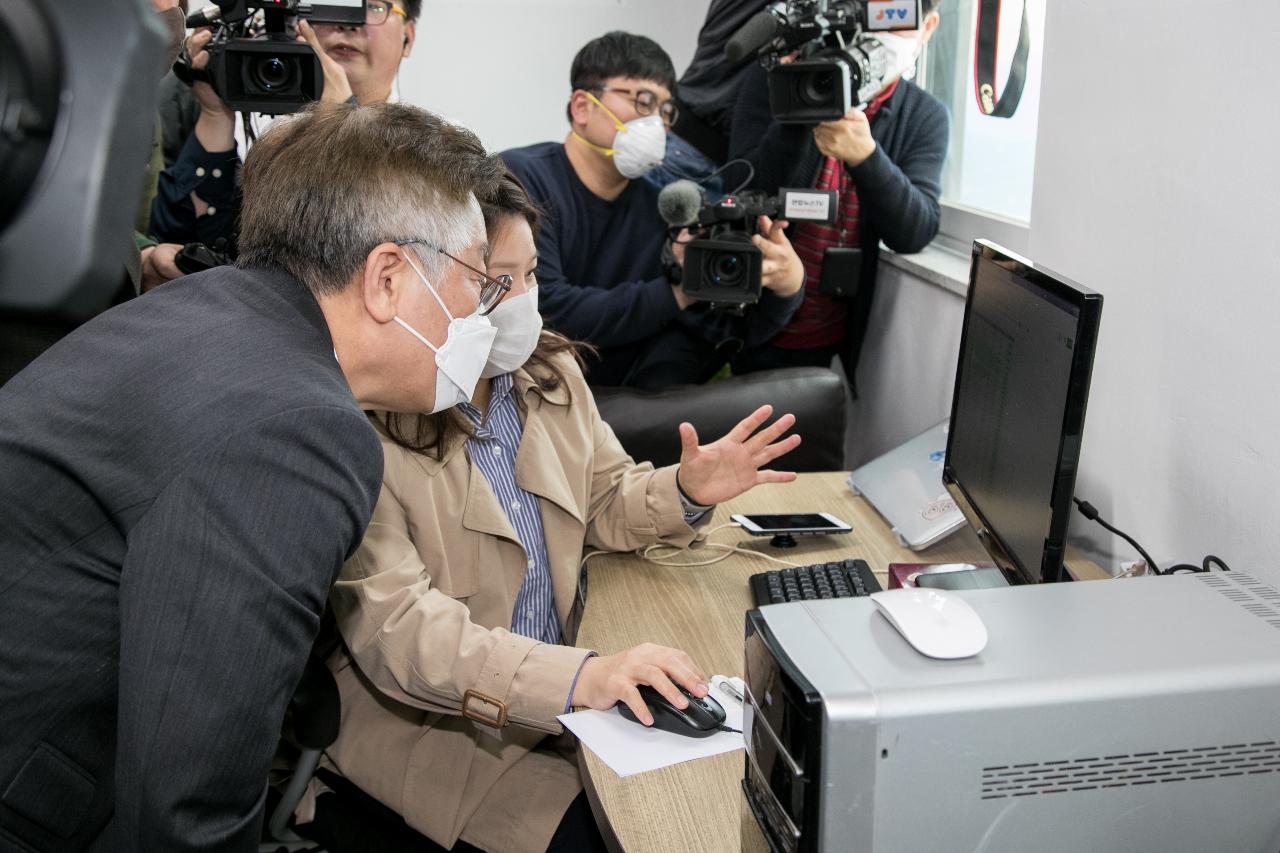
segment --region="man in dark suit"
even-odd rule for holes
[[[382,460],[378,439],[361,409],[426,411],[457,396],[459,358],[486,359],[488,351],[451,345],[453,361],[436,365],[435,349],[455,340],[450,318],[471,316],[485,297],[472,274],[451,258],[483,264],[484,229],[474,192],[488,192],[499,172],[473,135],[410,106],[320,107],[271,130],[250,153],[245,167],[241,265],[190,276],[105,313],[60,341],[0,390],[0,850],[253,850],[258,842],[268,768],[287,702],[300,676],[333,578],[361,538],[381,486]]]

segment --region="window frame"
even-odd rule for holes
[[[935,241],[944,247],[968,255],[975,239],[987,239],[1026,257],[1029,251],[1032,222],[1024,222],[992,212],[939,198],[941,211],[939,231]],[[930,45],[924,44],[917,61],[917,71],[914,82],[924,90],[927,85],[927,74]],[[1037,115],[1036,130],[1038,144],[1040,121]],[[1032,193],[1034,199],[1035,181],[1033,173],[1032,180]],[[961,68],[961,76],[968,81],[968,77]],[[955,106],[947,102],[948,111]]]

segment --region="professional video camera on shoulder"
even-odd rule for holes
[[[366,19],[366,0],[333,0],[325,4],[308,4],[293,0],[216,0],[216,4],[190,15],[187,20],[187,27],[213,26],[215,35],[206,47],[210,64],[203,70],[192,69],[182,58],[175,66],[175,73],[187,83],[198,80],[208,82],[232,111],[278,114],[295,112],[321,96],[324,86],[323,71],[319,59],[310,46],[296,40],[296,18],[305,17],[314,22],[362,26]]]
[[[785,123],[812,124],[841,118],[852,106],[864,106],[883,88],[890,70],[889,52],[876,37],[876,33],[917,29],[922,19],[921,0],[790,0],[776,3],[749,19],[726,44],[725,57],[735,63],[755,52],[767,70],[771,110],[776,121]],[[792,52],[799,53],[792,62],[784,61]]]
[[[711,303],[712,307],[740,311],[744,306],[758,302],[761,294],[762,252],[751,242],[761,215],[793,221],[833,223],[839,195],[834,191],[782,189],[776,197],[753,191],[730,194],[713,202],[707,200],[701,187],[689,180],[678,180],[664,187],[658,198],[659,213],[671,229],[688,228],[696,236],[685,244],[683,265],[678,279],[684,294],[692,299]]]

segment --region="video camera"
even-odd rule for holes
[[[159,15],[139,0],[96,0],[71,9],[42,0],[3,0],[0,4],[0,208],[0,316],[22,316],[80,322],[103,310],[120,284],[125,253],[141,183],[141,169],[131,168],[149,149],[167,36]],[[0,371],[10,342],[0,333]]]
[[[760,300],[763,252],[752,243],[758,217],[762,215],[794,221],[834,222],[839,196],[835,191],[782,189],[776,197],[753,191],[727,195],[717,201],[708,203],[701,188],[692,181],[678,180],[663,188],[658,197],[659,213],[671,229],[688,228],[699,235],[685,244],[685,255],[679,278],[684,293],[692,299],[710,302],[713,308],[736,310]]]
[[[308,4],[295,0],[216,0],[216,4],[188,16],[187,27],[214,26],[214,36],[207,46],[210,64],[203,70],[193,70],[185,56],[175,64],[174,73],[187,84],[197,81],[208,82],[232,111],[273,114],[291,113],[320,98],[324,88],[323,70],[319,59],[309,45],[296,41],[296,18],[305,16],[313,22],[364,26],[367,0],[333,0],[326,4]]]
[[[917,29],[922,21],[921,0],[789,0],[773,4],[750,19],[726,42],[725,57],[734,63],[754,52],[769,71],[768,80],[771,110],[776,121],[784,123],[811,124],[842,118],[853,105],[864,106],[883,88],[888,71],[888,52],[875,37],[875,33]],[[782,62],[783,57],[798,50],[799,54],[792,62]]]

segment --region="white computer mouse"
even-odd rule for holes
[[[935,659],[956,659],[974,656],[984,649],[988,640],[988,633],[980,617],[964,599],[954,594],[934,589],[900,588],[874,593],[870,596],[882,614],[914,648],[922,654]]]

